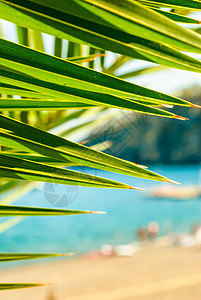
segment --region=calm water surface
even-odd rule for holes
[[[149,191],[155,186],[160,185],[160,183],[102,171],[84,169],[89,173],[124,182],[132,185],[146,188],[147,191],[100,189],[78,187],[71,189],[61,185],[53,186],[48,185],[34,190],[14,204],[19,205],[23,205],[59,208],[58,205],[66,205],[69,199],[72,203],[64,208],[89,210],[106,211],[107,215],[87,215],[52,217],[29,217],[19,224],[0,235],[0,251],[17,252],[65,252],[74,251],[78,253],[97,248],[106,243],[113,244],[118,244],[130,242],[136,239],[135,233],[138,227],[146,224],[151,221],[157,221],[160,225],[160,235],[164,235],[170,232],[189,232],[193,223],[197,222],[201,222],[201,203],[200,199],[182,200],[164,200],[154,199],[148,196]],[[199,184],[199,178],[200,166],[180,166],[175,167],[159,166],[155,166],[150,169],[184,184]],[[53,202],[57,201],[57,206],[52,206],[49,202]]]

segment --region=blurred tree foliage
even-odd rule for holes
[[[132,161],[137,161],[142,164],[156,164],[160,163],[165,164],[190,164],[201,163],[201,114],[199,110],[178,107],[173,110],[177,115],[184,114],[189,120],[185,122],[176,122],[176,120],[163,119],[159,119],[155,117],[136,115],[126,115],[122,114],[122,118],[113,120],[113,122],[108,123],[108,126],[103,129],[99,128],[98,130],[94,131],[89,140],[88,145],[98,142],[103,142],[110,139],[111,147],[105,151],[109,154],[118,156],[118,157]],[[201,104],[201,90],[199,86],[193,86],[179,92],[180,96],[199,105]],[[124,126],[125,121],[129,116],[129,123]]]

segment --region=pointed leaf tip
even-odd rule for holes
[[[177,184],[181,184],[181,183],[167,178],[166,182]]]
[[[192,104],[192,102],[190,106],[196,108],[201,108],[201,106],[196,104]]]
[[[89,211],[89,214],[106,214],[108,212],[100,211]]]
[[[95,58],[100,57],[104,57],[105,55],[105,53],[101,53],[103,54],[95,54],[94,56]]]
[[[144,190],[142,191],[146,190],[144,188],[140,188],[131,186],[129,186],[129,189],[140,190]]]
[[[68,256],[71,256],[75,254],[75,252],[71,252],[69,253],[62,253],[61,256],[66,256],[64,257]]]
[[[141,168],[148,169],[148,167],[146,166],[137,164],[137,166]]]
[[[173,118],[180,120],[186,121],[184,120],[189,120],[189,119],[181,116],[175,115]]]

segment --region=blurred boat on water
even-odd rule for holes
[[[179,185],[170,185],[166,184],[168,185],[161,185],[154,188],[153,189],[149,194],[148,196],[151,197],[149,196],[156,198],[171,198],[184,200],[186,199],[197,198],[201,197],[201,186],[199,185],[188,185],[190,186],[185,185],[181,186],[183,185],[177,186]]]

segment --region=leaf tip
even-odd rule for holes
[[[173,118],[180,120],[186,121],[184,120],[189,120],[189,119],[181,116],[175,115]]]
[[[85,140],[78,142],[83,145],[89,142],[89,139],[87,139]]]
[[[137,164],[137,166],[144,169],[148,169],[148,167],[146,166]]]
[[[146,190],[144,188],[140,188],[131,186],[129,186],[129,189],[140,190]]]
[[[61,256],[66,257],[67,256],[71,256],[75,254],[75,252],[72,252],[68,253],[62,253]]]
[[[166,181],[167,182],[177,184],[181,184],[181,183],[167,178]]]
[[[192,104],[191,102],[190,107],[199,108],[201,108],[201,106],[196,104]]]
[[[101,54],[96,54],[94,55],[95,59],[97,57],[104,57],[105,55],[105,53],[99,53]]]
[[[89,214],[106,214],[106,212],[102,211],[89,211]]]

